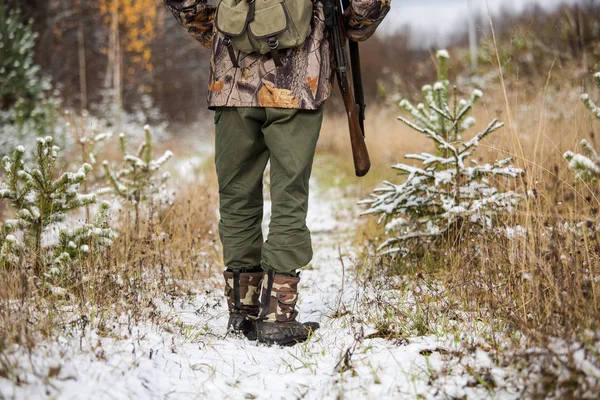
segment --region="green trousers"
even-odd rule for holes
[[[296,270],[307,265],[313,257],[310,232],[306,224],[308,205],[309,183],[315,151],[323,119],[323,105],[318,111],[271,108],[219,107],[215,113],[216,137],[215,161],[219,185],[220,203],[220,237],[222,242],[225,267],[233,270],[261,268],[265,270],[272,269],[283,275],[294,275]],[[264,242],[261,226],[263,215],[263,174],[270,160],[270,192],[272,204],[272,211],[268,238]]]

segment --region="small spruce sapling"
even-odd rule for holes
[[[511,158],[481,165],[476,160],[471,158],[482,140],[504,125],[495,119],[470,140],[464,141],[461,135],[477,122],[470,115],[473,106],[483,93],[478,90],[473,91],[469,100],[457,99],[457,88],[450,97],[450,83],[448,79],[448,53],[443,50],[437,53],[439,81],[422,89],[426,101],[415,106],[405,99],[399,105],[413,117],[412,121],[402,117],[398,118],[417,133],[423,135],[432,141],[436,149],[436,154],[423,153],[406,155],[407,159],[415,160],[421,163],[421,167],[401,163],[394,166],[406,179],[401,185],[385,181],[384,186],[375,190],[370,199],[363,201],[369,208],[364,214],[380,215],[380,222],[386,221],[386,231],[394,236],[380,246],[380,250],[387,249],[388,253],[401,252],[406,253],[410,251],[406,246],[409,242],[430,243],[447,234],[459,234],[462,229],[474,233],[492,228],[494,219],[498,214],[511,211],[524,196],[513,191],[502,191],[493,184],[499,178],[513,180],[524,173],[511,165]]]
[[[453,88],[453,106],[450,106],[450,82],[448,78],[449,70],[449,53],[445,50],[441,50],[437,53],[438,69],[438,81],[432,85],[425,85],[422,90],[426,102],[420,103],[415,107],[410,101],[403,99],[399,105],[413,117],[413,123],[402,117],[398,118],[411,127],[415,126],[434,132],[445,141],[451,143],[462,139],[461,134],[474,126],[476,120],[469,115],[473,107],[483,94],[480,90],[475,89],[468,100],[462,99],[457,101],[457,88]],[[449,156],[448,149],[441,147],[436,142],[438,155]]]
[[[72,137],[79,148],[80,162],[83,164],[88,163],[95,167],[98,161],[98,157],[104,148],[107,141],[113,136],[113,132],[103,132],[99,133],[94,129],[88,130],[87,126],[96,124],[88,123],[89,114],[85,109],[80,117],[68,112],[67,115],[69,119],[67,126]],[[90,175],[83,185],[83,189],[85,193],[90,193],[94,189],[98,189],[98,185],[106,185],[105,177]],[[90,207],[86,205],[86,220],[90,221]],[[106,189],[101,189],[99,193],[100,195]]]
[[[42,273],[44,264],[42,253],[42,234],[52,225],[64,221],[68,213],[95,202],[97,197],[92,194],[83,194],[79,193],[80,186],[85,180],[92,167],[88,164],[84,164],[76,173],[66,172],[58,176],[55,164],[58,157],[59,148],[53,145],[53,137],[37,138],[34,169],[28,168],[23,161],[25,150],[21,145],[13,153],[12,157],[3,157],[2,164],[8,181],[0,186],[0,198],[9,200],[17,212],[15,220],[8,222],[11,229],[18,229],[23,230],[27,244],[35,254],[35,271],[38,275]]]
[[[55,257],[53,269],[51,271],[55,274],[59,274],[64,266],[72,264],[75,261],[81,261],[94,254],[98,254],[98,252],[111,246],[117,234],[109,225],[110,216],[109,212],[110,208],[110,203],[106,202],[101,202],[98,210],[91,223],[86,223],[76,228],[69,230],[61,230],[59,234],[59,241],[54,251]]]
[[[576,172],[577,179],[589,182],[596,182],[600,176],[600,157],[590,143],[584,139],[580,144],[585,154],[580,154],[568,151],[564,154],[564,158],[569,162],[569,168]],[[589,94],[582,94],[581,99],[584,104],[595,117],[600,120],[600,107],[596,105],[594,101],[590,98]],[[597,86],[600,90],[600,71],[594,75],[594,80]]]
[[[123,166],[117,171],[112,170],[108,161],[104,161],[103,165],[107,176],[111,184],[113,192],[118,196],[129,202],[134,206],[135,214],[135,228],[137,232],[139,227],[140,204],[144,201],[151,200],[159,191],[161,186],[167,181],[170,175],[166,172],[159,176],[157,175],[165,164],[173,155],[172,151],[167,151],[158,159],[153,159],[153,153],[152,138],[150,127],[146,125],[144,128],[145,140],[138,150],[136,156],[129,153],[125,134],[121,133],[119,137],[121,150],[123,154]]]
[[[18,242],[16,237],[12,234],[14,229],[12,225],[8,222],[2,223],[0,221],[0,267],[5,268],[9,265],[15,265],[18,261]]]

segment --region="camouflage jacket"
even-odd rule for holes
[[[206,48],[212,48],[208,94],[208,104],[210,109],[221,106],[242,107],[272,107],[315,110],[331,95],[333,78],[332,55],[327,31],[325,28],[322,2],[315,2],[311,34],[302,46],[282,51],[282,66],[276,67],[270,54],[262,55],[256,53],[239,55],[240,68],[234,68],[221,36],[216,31],[212,21],[217,7],[207,4],[205,0],[164,0],[167,7],[190,35]],[[346,15],[346,35],[357,41],[363,41],[370,37],[390,9],[391,0],[351,0],[351,6]]]

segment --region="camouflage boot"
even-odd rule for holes
[[[295,309],[298,297],[297,287],[300,279],[299,277],[291,277],[280,275],[276,275],[274,270],[269,270],[263,282],[260,314],[256,324],[257,340],[262,343],[271,344],[277,344],[283,346],[292,346],[296,344],[307,340],[310,333],[316,331],[319,327],[319,323],[301,323],[296,321],[297,312]]]
[[[256,340],[255,320],[259,312],[259,301],[260,289],[264,275],[263,270],[258,270],[250,272],[236,271],[230,271],[228,270],[224,272],[225,284],[225,295],[227,298],[228,307],[230,315],[227,328],[228,332],[237,334],[241,333],[251,340]]]

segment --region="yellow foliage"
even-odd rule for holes
[[[118,18],[118,22],[120,42],[120,46],[126,54],[130,55],[133,63],[147,70],[151,70],[151,51],[148,45],[155,36],[157,23],[157,10],[161,3],[160,0],[99,0],[99,5],[100,13],[105,17],[105,22],[109,27],[112,23],[114,18]]]

